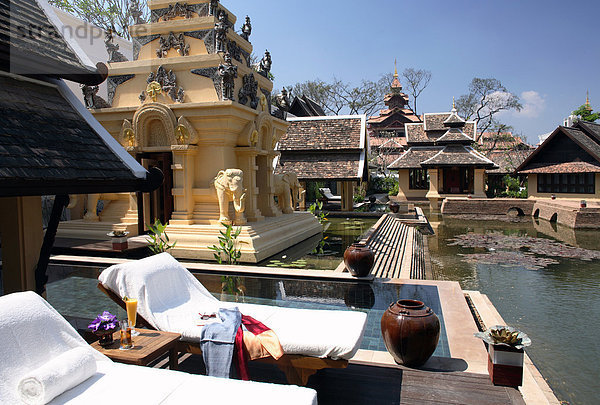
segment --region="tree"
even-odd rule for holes
[[[520,111],[522,107],[518,96],[510,92],[503,86],[499,80],[492,78],[474,78],[469,85],[469,93],[465,95],[460,96],[456,102],[456,107],[460,115],[468,120],[472,119],[476,122],[478,131],[475,141],[478,143],[484,133],[497,128],[503,125],[497,120],[497,114],[502,111],[515,110]]]
[[[403,71],[402,75],[405,80],[405,84],[407,88],[409,93],[413,99],[413,110],[416,115],[418,115],[417,110],[417,100],[421,93],[428,85],[431,79],[432,75],[430,71],[422,69],[407,68]]]
[[[576,110],[571,113],[576,116],[580,119],[584,121],[590,122],[594,122],[599,119],[600,119],[600,113],[593,113],[593,110],[589,104],[590,103],[585,103],[587,104],[582,105]]]
[[[362,80],[358,86],[345,82],[334,77],[330,83],[328,83],[320,79],[305,81],[288,87],[291,97],[304,95],[310,98],[322,106],[327,114],[338,115],[343,112],[350,114],[362,114],[371,115],[383,105],[384,95],[388,92],[390,80],[385,74],[378,81]]]
[[[48,0],[51,4],[76,16],[106,31],[112,30],[115,34],[127,39],[131,39],[128,28],[132,24],[146,22],[149,20],[149,10],[145,1],[133,0]]]

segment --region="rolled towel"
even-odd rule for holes
[[[30,405],[46,404],[59,395],[68,390],[78,385],[89,378],[96,373],[96,361],[90,348],[82,347],[77,347],[63,353],[38,368],[25,375],[20,381],[17,388],[19,396],[24,403]]]

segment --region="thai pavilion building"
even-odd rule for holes
[[[409,101],[408,95],[402,92],[402,86],[398,78],[397,68],[394,74],[394,78],[390,88],[390,92],[385,96],[384,101],[387,108],[379,111],[379,115],[370,117],[367,122],[369,134],[369,144],[371,155],[376,157],[374,163],[380,168],[385,168],[399,158],[408,147],[405,129],[405,124],[410,123],[421,123],[420,117],[416,115],[408,105]]]
[[[422,200],[427,199],[434,205],[447,196],[470,195],[481,198],[486,198],[485,187],[485,170],[498,167],[495,163],[474,149],[476,126],[475,122],[467,122],[459,116],[454,105],[452,111],[447,113],[436,113],[424,114],[422,123],[405,123],[405,131],[408,150],[395,161],[387,167],[391,170],[398,170],[399,178],[398,200]]]
[[[517,168],[518,174],[527,174],[529,198],[550,198],[554,195],[559,198],[574,199],[600,199],[600,125],[580,120],[572,127],[560,126]]]

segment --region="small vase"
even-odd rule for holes
[[[365,277],[369,275],[374,263],[374,254],[372,250],[363,244],[356,243],[349,246],[344,253],[344,262],[346,267],[354,277]]]
[[[399,204],[396,202],[391,202],[389,205],[390,209],[392,213],[398,213],[399,211]]]
[[[103,331],[98,331],[94,332],[95,335],[99,337],[99,344],[101,347],[105,347],[110,346],[113,342],[113,333],[114,333],[116,329],[111,329],[113,330]]]
[[[433,354],[437,346],[440,333],[440,324],[439,319],[435,313],[421,301],[411,300],[400,300],[395,303],[392,303],[384,313],[381,319],[381,327],[383,339],[387,349],[397,363],[410,367],[417,367],[423,365]]]

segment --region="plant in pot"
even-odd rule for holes
[[[119,323],[116,316],[107,311],[105,311],[96,317],[88,326],[92,333],[99,337],[99,344],[103,347],[108,346],[113,343],[113,334],[119,327]]]
[[[515,387],[522,385],[523,371],[524,347],[531,346],[531,340],[526,334],[514,328],[506,326],[497,325],[483,332],[475,333],[475,336],[482,339],[487,345],[488,349],[488,370],[492,381],[495,385],[499,385]]]
[[[128,249],[128,244],[127,237],[130,232],[126,231],[113,230],[106,235],[111,238],[113,250],[121,251]]]

